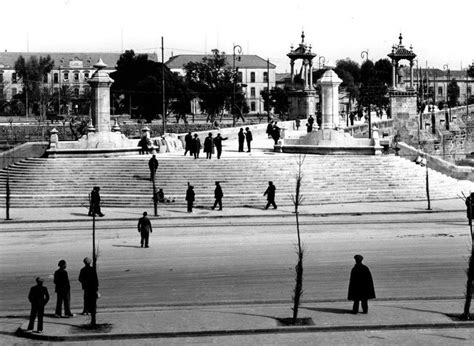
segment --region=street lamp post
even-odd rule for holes
[[[369,51],[368,49],[361,52],[361,57],[362,59],[366,58],[364,59],[369,60]]]
[[[447,76],[446,93],[446,98],[448,107],[449,115],[449,121],[451,118],[451,110],[449,96],[448,89],[449,91],[450,79],[450,71],[449,66],[450,65],[446,64],[444,66],[443,64],[443,69],[447,70]]]
[[[235,119],[235,102],[236,82],[236,78],[237,72],[235,66],[236,56],[236,52],[237,50],[237,54],[241,55],[242,53],[242,47],[239,45],[235,45],[234,43],[233,48],[233,64],[232,68],[233,74],[233,87],[232,102],[232,106],[231,110],[233,122],[233,127],[235,127],[236,120]],[[240,56],[239,59],[240,61]]]

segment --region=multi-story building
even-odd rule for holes
[[[256,55],[241,55],[235,56],[226,56],[229,66],[235,66],[238,74],[238,82],[245,86],[244,88],[245,96],[249,107],[250,113],[265,113],[264,104],[260,92],[268,87],[271,88],[275,87],[275,65]],[[173,72],[185,75],[184,66],[190,62],[201,62],[204,57],[211,57],[211,55],[177,55],[172,57],[164,64]]]

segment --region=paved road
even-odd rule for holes
[[[98,304],[103,307],[132,306],[207,302],[290,301],[294,282],[295,248],[296,234],[291,218],[264,218],[213,220],[183,221],[177,226],[171,227],[164,222],[151,236],[151,249],[141,249],[134,221],[99,221],[97,227],[99,254],[99,273],[102,297]],[[406,297],[459,297],[463,295],[465,279],[464,271],[470,246],[469,232],[462,212],[431,215],[412,215],[408,221],[399,215],[354,217],[303,218],[302,237],[306,249],[304,278],[305,300],[345,300],[348,278],[355,253],[362,253],[374,276],[378,298],[386,299]],[[7,229],[0,234],[2,249],[0,256],[1,278],[0,311],[27,310],[26,295],[37,274],[47,277],[46,284],[53,294],[52,275],[60,258],[66,259],[72,286],[72,303],[74,311],[80,309],[82,296],[77,278],[84,256],[90,255],[91,239],[89,223],[44,224],[16,225],[16,230]]]

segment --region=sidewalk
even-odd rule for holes
[[[464,201],[457,199],[431,201],[431,210],[427,210],[427,201],[399,202],[355,203],[312,205],[304,205],[299,208],[300,215],[321,216],[354,215],[403,214],[459,212],[465,213]],[[177,207],[167,204],[158,204],[158,219],[163,220],[187,220],[207,218],[206,219],[272,217],[294,216],[294,206],[282,206],[276,210],[272,209],[264,210],[263,207],[259,209],[251,207],[231,208],[225,208],[221,211],[215,211],[205,208],[195,207],[194,213],[185,213],[185,207]],[[0,223],[7,224],[39,222],[78,222],[89,221],[93,219],[87,215],[88,209],[78,207],[76,208],[10,208],[10,220],[5,220],[5,213]],[[101,210],[106,214],[104,218],[97,218],[103,220],[136,220],[140,217],[145,209],[153,219],[153,206],[149,208],[109,208],[105,207]]]
[[[352,302],[338,302],[302,303],[299,312],[299,318],[311,318],[312,324],[304,326],[282,326],[278,319],[292,317],[292,303],[265,304],[161,307],[100,310],[100,299],[97,322],[101,330],[89,330],[90,317],[80,315],[73,318],[59,318],[45,317],[44,332],[39,334],[26,331],[27,321],[18,330],[16,335],[28,338],[53,341],[69,341],[119,339],[130,339],[186,337],[281,333],[374,330],[449,328],[474,328],[474,321],[460,321],[449,316],[462,313],[463,300],[369,301],[369,313],[353,315],[350,311]]]

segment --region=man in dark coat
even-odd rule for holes
[[[240,128],[239,132],[238,133],[238,152],[243,152],[244,150],[245,134],[243,128]]]
[[[351,272],[350,279],[348,295],[348,300],[354,300],[352,313],[357,314],[359,309],[359,302],[361,302],[363,313],[368,313],[368,299],[372,299],[376,297],[374,287],[372,276],[370,271],[368,267],[362,264],[363,256],[359,255],[355,255],[354,258],[356,263]]]
[[[195,199],[195,194],[193,190],[194,187],[188,183],[188,188],[186,192],[186,196],[185,200],[187,201],[187,211],[188,213],[192,213],[193,211],[193,203]]]
[[[465,204],[467,208],[467,213],[468,223],[470,226],[472,222],[472,218],[474,217],[474,193],[471,193],[465,200]]]
[[[65,260],[60,260],[58,264],[59,269],[55,271],[54,276],[55,291],[57,295],[57,300],[55,312],[55,317],[61,317],[62,313],[62,306],[64,301],[64,311],[66,317],[73,317],[74,315],[70,309],[70,284],[67,271],[66,270],[67,265]]]
[[[38,319],[37,332],[41,334],[43,330],[43,326],[44,306],[48,303],[49,299],[49,294],[47,288],[43,286],[44,280],[37,276],[36,281],[37,285],[32,287],[31,288],[28,297],[29,301],[31,304],[31,309],[29,323],[27,331],[32,331],[34,327],[34,323],[37,315]]]
[[[193,154],[195,159],[199,158],[199,154],[201,149],[201,143],[199,138],[197,134],[194,134],[194,137],[192,147]]]
[[[206,157],[207,159],[211,159],[214,152],[214,141],[212,137],[212,133],[210,132],[206,138],[204,142],[204,152],[206,153]]]
[[[219,203],[219,209],[217,210],[222,210],[222,204],[223,192],[219,182],[215,182],[216,187],[214,192],[215,198],[215,202],[213,208],[212,206],[213,211]]]
[[[251,143],[253,139],[252,133],[249,128],[250,127],[246,127],[245,138],[246,138],[247,148],[248,149],[247,152],[251,152]]]
[[[220,159],[222,152],[222,141],[227,140],[227,138],[222,138],[219,132],[216,137],[215,139],[214,137],[214,144],[216,149],[217,155],[217,159]]]
[[[185,142],[185,150],[184,155],[185,157],[188,151],[190,152],[190,156],[192,156],[193,152],[192,148],[193,146],[193,138],[190,131],[184,138]]]
[[[307,131],[308,133],[312,132],[314,123],[314,119],[312,115],[311,114],[307,120]]]
[[[140,218],[137,225],[138,231],[141,235],[141,239],[140,243],[142,248],[144,247],[147,248],[149,247],[148,242],[149,244],[149,234],[152,233],[152,227],[151,222],[147,217],[147,211],[143,212],[143,217]]]
[[[95,268],[91,266],[92,261],[89,257],[85,257],[83,261],[85,266],[81,270],[78,278],[81,283],[84,294],[84,304],[83,315],[91,314],[93,318],[95,318],[97,298],[98,298],[98,290],[99,284],[97,274]]]
[[[269,181],[269,185],[264,194],[264,196],[267,196],[267,204],[265,208],[266,209],[268,209],[270,205],[273,205],[273,209],[277,209],[277,206],[275,202],[275,194],[276,188],[272,181]]]
[[[268,138],[272,138],[273,136],[272,137],[273,125],[273,121],[270,121],[267,126],[266,133],[268,136]]]
[[[100,187],[96,186],[95,186],[91,192],[90,197],[90,203],[89,216],[94,216],[92,215],[97,214],[101,217],[105,215],[101,212],[101,208],[100,204],[101,200],[100,193]]]
[[[275,146],[276,145],[280,137],[280,129],[277,125],[277,122],[275,122],[273,126],[271,134],[274,141]]]
[[[157,159],[155,154],[153,154],[148,163],[149,168],[150,172],[150,179],[152,182],[155,178],[157,169],[158,169],[159,163]]]

